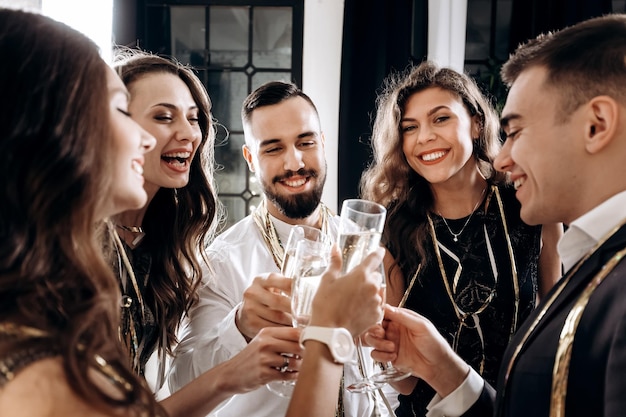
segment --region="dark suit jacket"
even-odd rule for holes
[[[565,407],[565,417],[626,417],[626,261],[621,261],[596,289],[592,295],[579,323],[573,342]],[[484,417],[492,415],[511,417],[549,417],[553,369],[559,337],[568,313],[588,283],[615,253],[626,247],[626,225],[601,246],[577,271],[550,308],[522,349],[512,370],[506,390],[503,394],[504,374],[514,350],[544,304],[539,305],[519,329],[505,353],[500,372],[497,395],[487,384],[478,402],[463,416],[468,417]],[[561,286],[562,281],[555,285],[552,291]]]

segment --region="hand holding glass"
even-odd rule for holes
[[[293,279],[295,274],[295,265],[297,244],[301,241],[319,242],[321,244],[325,244],[330,246],[330,239],[319,229],[304,225],[295,225],[291,230],[287,242],[284,246],[284,253],[281,272],[285,277]],[[291,397],[295,385],[295,381],[273,381],[265,385],[270,391],[282,397]],[[284,352],[283,356],[289,357],[292,355]]]
[[[410,371],[402,368],[396,368],[393,364],[389,361],[384,365],[384,369],[382,371],[371,376],[370,379],[372,381],[376,384],[383,384],[402,380],[411,376]],[[383,263],[380,267],[380,271],[382,278],[382,282],[381,287],[382,293],[383,303],[385,303],[386,297],[386,278],[385,269]],[[382,323],[382,317],[381,320]]]

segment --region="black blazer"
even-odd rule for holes
[[[626,262],[621,261],[596,289],[592,295],[579,323],[573,342],[565,406],[565,417],[626,417]],[[497,394],[487,383],[477,403],[463,416],[549,417],[553,369],[560,334],[567,316],[578,298],[589,282],[615,253],[626,247],[626,225],[606,242],[581,266],[554,302],[523,347],[512,370],[506,390],[503,394],[504,374],[514,351],[544,304],[538,306],[519,329],[505,353],[500,372]],[[563,282],[559,282],[545,298],[546,300]]]

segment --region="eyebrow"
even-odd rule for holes
[[[438,106],[437,106],[427,112],[427,116],[430,116],[442,109],[448,109],[448,106],[442,105]],[[400,122],[408,121],[412,121],[416,119],[412,118],[402,118]]]
[[[160,107],[165,107],[172,110],[178,110],[178,108],[177,106],[170,103],[157,103],[153,105],[152,108],[162,106]],[[193,105],[186,110],[183,109],[183,111],[194,110],[198,109],[198,107],[197,105]]]
[[[518,114],[510,114],[505,116],[504,116],[500,119],[500,123],[501,129],[504,129],[508,127],[509,122],[513,120],[517,120],[522,118],[522,116]]]
[[[269,139],[266,139],[261,141],[259,145],[260,149],[262,147],[271,145],[281,141],[281,139],[277,138],[273,138]],[[298,139],[308,138],[311,137],[315,137],[317,136],[316,132],[312,131],[308,131],[302,133],[297,136]]]

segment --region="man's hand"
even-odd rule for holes
[[[261,329],[271,326],[292,326],[290,295],[292,280],[276,273],[272,273],[267,276],[259,276],[255,278],[250,286],[246,290],[243,295],[243,301],[236,315],[236,324],[239,330],[248,342],[257,335]]]
[[[461,385],[469,371],[469,366],[457,355],[431,322],[422,316],[408,309],[386,306],[384,328],[371,328],[366,335],[366,342],[373,347],[372,357],[379,362],[391,361],[395,365],[411,369],[412,374],[426,381],[440,396],[445,397]]]

